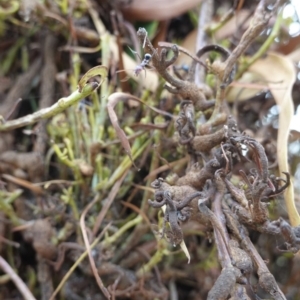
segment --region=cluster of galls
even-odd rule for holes
[[[163,229],[163,235],[166,231],[166,221],[170,224],[169,238],[174,245],[179,244],[183,238],[181,227],[182,222],[186,222],[191,219],[213,226],[218,226],[213,222],[214,210],[209,208],[216,195],[221,195],[221,205],[226,218],[234,218],[239,224],[258,231],[280,236],[285,240],[284,245],[278,249],[282,251],[288,251],[297,252],[300,248],[300,227],[293,228],[281,218],[275,221],[270,221],[268,216],[267,203],[283,192],[288,186],[290,182],[289,174],[285,173],[286,179],[276,177],[268,173],[268,160],[263,146],[256,140],[239,132],[233,118],[229,117],[227,124],[223,128],[212,134],[199,136],[189,136],[189,132],[195,133],[191,120],[181,121],[177,123],[177,128],[181,133],[181,142],[188,145],[193,163],[185,175],[177,180],[171,185],[161,178],[156,179],[151,185],[155,190],[154,201],[149,200],[149,205],[156,208],[166,205]],[[230,180],[233,173],[240,162],[252,163],[254,168],[247,171],[239,170],[242,186],[237,187]],[[182,104],[183,112],[180,117],[187,115],[192,120],[193,116],[188,101]],[[241,241],[241,236],[230,227],[231,221],[227,221],[227,226],[231,235],[239,235],[233,237]],[[205,161],[201,167],[199,160]],[[204,141],[200,143],[197,139]],[[187,130],[191,126],[191,131]]]
[[[279,178],[269,174],[268,159],[263,146],[256,140],[239,132],[235,120],[228,116],[225,107],[225,89],[233,79],[235,70],[234,64],[247,46],[262,29],[271,15],[265,7],[265,1],[261,1],[255,14],[256,18],[253,27],[244,34],[240,43],[232,53],[217,45],[208,45],[199,50],[195,57],[180,47],[167,43],[159,43],[160,51],[153,47],[144,28],[138,30],[137,35],[143,46],[144,50],[152,55],[152,63],[156,70],[167,82],[166,89],[182,99],[180,111],[175,124],[175,128],[179,136],[178,143],[185,146],[190,157],[190,163],[185,175],[171,182],[159,178],[151,184],[155,191],[154,200],[149,200],[149,205],[156,208],[166,206],[162,234],[175,246],[183,241],[182,223],[193,219],[207,226],[208,230],[213,230],[218,256],[223,270],[208,295],[208,299],[226,299],[231,295],[236,295],[237,299],[249,299],[245,288],[246,278],[255,266],[260,286],[276,299],[285,299],[275,280],[249,238],[248,229],[268,233],[282,238],[285,242],[278,250],[297,252],[300,248],[300,227],[293,228],[281,218],[275,221],[270,221],[268,214],[267,204],[286,189],[290,183],[289,173],[284,173],[287,179]],[[211,99],[211,90],[203,84],[201,88],[194,83],[197,62],[216,76],[216,99]],[[169,67],[176,62],[179,52],[189,55],[194,60],[184,76],[174,69],[175,78],[168,71]],[[204,54],[211,51],[218,52],[226,61],[203,65],[199,58]],[[195,123],[195,110],[205,112],[213,108],[213,112],[207,122],[196,128]],[[174,54],[170,57],[166,57],[169,50]],[[239,186],[233,185],[234,179],[239,182]],[[170,229],[165,227],[168,221]]]

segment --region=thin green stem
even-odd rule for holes
[[[158,248],[156,252],[147,263],[142,266],[136,273],[137,277],[143,277],[145,273],[146,273],[150,272],[153,268],[155,266],[160,263],[164,256],[169,254],[169,250],[166,247],[166,243],[164,239],[158,239],[157,248]]]
[[[137,217],[130,221],[129,221],[122,226],[116,233],[109,237],[105,238],[103,242],[100,244],[104,247],[106,247],[112,244],[118,240],[127,230],[141,223],[143,219],[141,215],[138,215]]]
[[[0,131],[4,131],[11,130],[25,126],[33,124],[43,119],[47,119],[56,115],[73,105],[82,99],[88,96],[95,90],[99,87],[99,84],[95,82],[91,82],[86,84],[83,89],[81,93],[77,90],[67,97],[64,97],[60,99],[53,105],[47,108],[42,109],[32,114],[19,118],[15,120],[8,121],[0,125]]]
[[[125,156],[123,160],[119,166],[111,176],[107,182],[100,182],[96,187],[97,190],[104,189],[109,189],[122,175],[125,171],[126,170],[132,166],[132,162],[128,156]],[[132,148],[132,156],[133,160],[140,156],[149,144],[151,140],[151,139],[145,140],[147,141],[143,143],[145,144],[140,145],[140,137],[138,140],[137,138]]]

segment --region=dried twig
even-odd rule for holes
[[[1,255],[0,258],[0,267],[5,273],[9,275],[11,279],[15,284],[20,292],[26,300],[35,300],[35,298],[30,291],[26,285],[22,280],[11,267]]]
[[[80,219],[80,224],[83,237],[90,263],[92,271],[99,287],[107,299],[110,299],[111,297],[108,291],[104,285],[98,273],[91,251],[91,249],[86,230],[85,223],[85,216],[86,214],[93,205],[98,201],[99,201],[99,194],[97,194],[93,201],[89,203],[83,211],[81,216]]]

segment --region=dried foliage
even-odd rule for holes
[[[0,27],[7,30],[0,33],[8,42],[0,42],[4,54],[1,58],[0,143],[0,268],[0,299],[189,299],[298,299],[300,232],[299,206],[293,182],[295,154],[289,161],[288,144],[295,101],[292,96],[297,86],[295,67],[289,57],[269,49],[284,28],[282,15],[283,1],[260,0],[255,3],[236,1],[231,9],[218,21],[217,1],[203,1],[198,13],[197,43],[193,38],[193,49],[187,49],[172,42],[159,41],[153,36],[158,32],[163,40],[171,40],[172,22],[167,31],[165,21],[158,23],[152,22],[136,30],[126,17],[131,16],[136,20],[167,20],[188,10],[191,18],[197,14],[190,8],[202,1],[175,1],[172,6],[170,1],[112,1],[56,1],[44,3],[24,0],[0,4]],[[231,38],[220,33],[243,8],[252,19],[237,28],[231,25]],[[278,129],[266,118],[276,103],[279,109]],[[190,58],[190,65],[181,65],[182,56]],[[135,55],[143,59],[135,61]]]

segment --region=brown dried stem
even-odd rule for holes
[[[89,203],[83,211],[81,216],[80,219],[80,225],[84,241],[88,255],[92,271],[99,287],[107,299],[110,299],[111,297],[107,289],[104,285],[98,273],[94,259],[91,252],[91,249],[85,225],[85,216],[91,207],[98,201],[99,201],[99,194],[97,194],[93,201]]]
[[[9,275],[11,279],[15,284],[22,295],[23,295],[24,299],[33,300],[35,300],[35,298],[30,291],[26,285],[13,269],[11,267],[1,255],[0,258],[0,267],[5,273]]]

